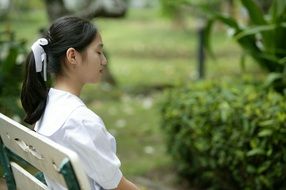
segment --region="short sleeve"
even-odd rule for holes
[[[122,177],[122,172],[121,174],[120,167],[121,163],[116,154],[114,147],[115,140],[113,136],[108,133],[101,119],[94,113],[90,110],[85,107],[81,107],[74,111],[64,125],[65,134],[63,139],[67,146],[78,154],[84,168],[88,176],[94,180],[98,184],[105,189],[113,189],[117,187]]]

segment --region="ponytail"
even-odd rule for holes
[[[50,89],[48,89],[44,80],[41,73],[36,71],[35,59],[34,58],[33,52],[30,52],[26,60],[26,75],[22,86],[21,97],[21,102],[26,114],[24,121],[30,124],[34,124],[35,122],[39,120],[44,112],[46,106],[48,91]]]

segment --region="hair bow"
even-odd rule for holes
[[[43,72],[43,75],[44,81],[47,81],[47,55],[42,46],[44,46],[48,44],[48,40],[44,38],[40,38],[35,42],[34,43],[31,47],[31,49],[32,49],[35,61],[36,72]]]

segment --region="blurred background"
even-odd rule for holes
[[[0,0],[0,111],[21,123],[24,115],[19,98],[24,69],[24,61],[32,43],[46,31],[52,21],[63,15],[77,15],[91,20],[100,30],[108,60],[108,67],[100,84],[85,86],[81,97],[87,105],[103,119],[108,129],[117,139],[118,155],[122,163],[122,172],[143,189],[158,190],[217,189],[286,189],[286,139],[286,107],[285,103],[286,69],[286,0],[81,0]],[[5,182],[2,177],[0,189],[5,189]]]

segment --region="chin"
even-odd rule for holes
[[[93,79],[95,80],[91,80],[90,83],[95,84],[100,82],[102,80],[98,79]]]

